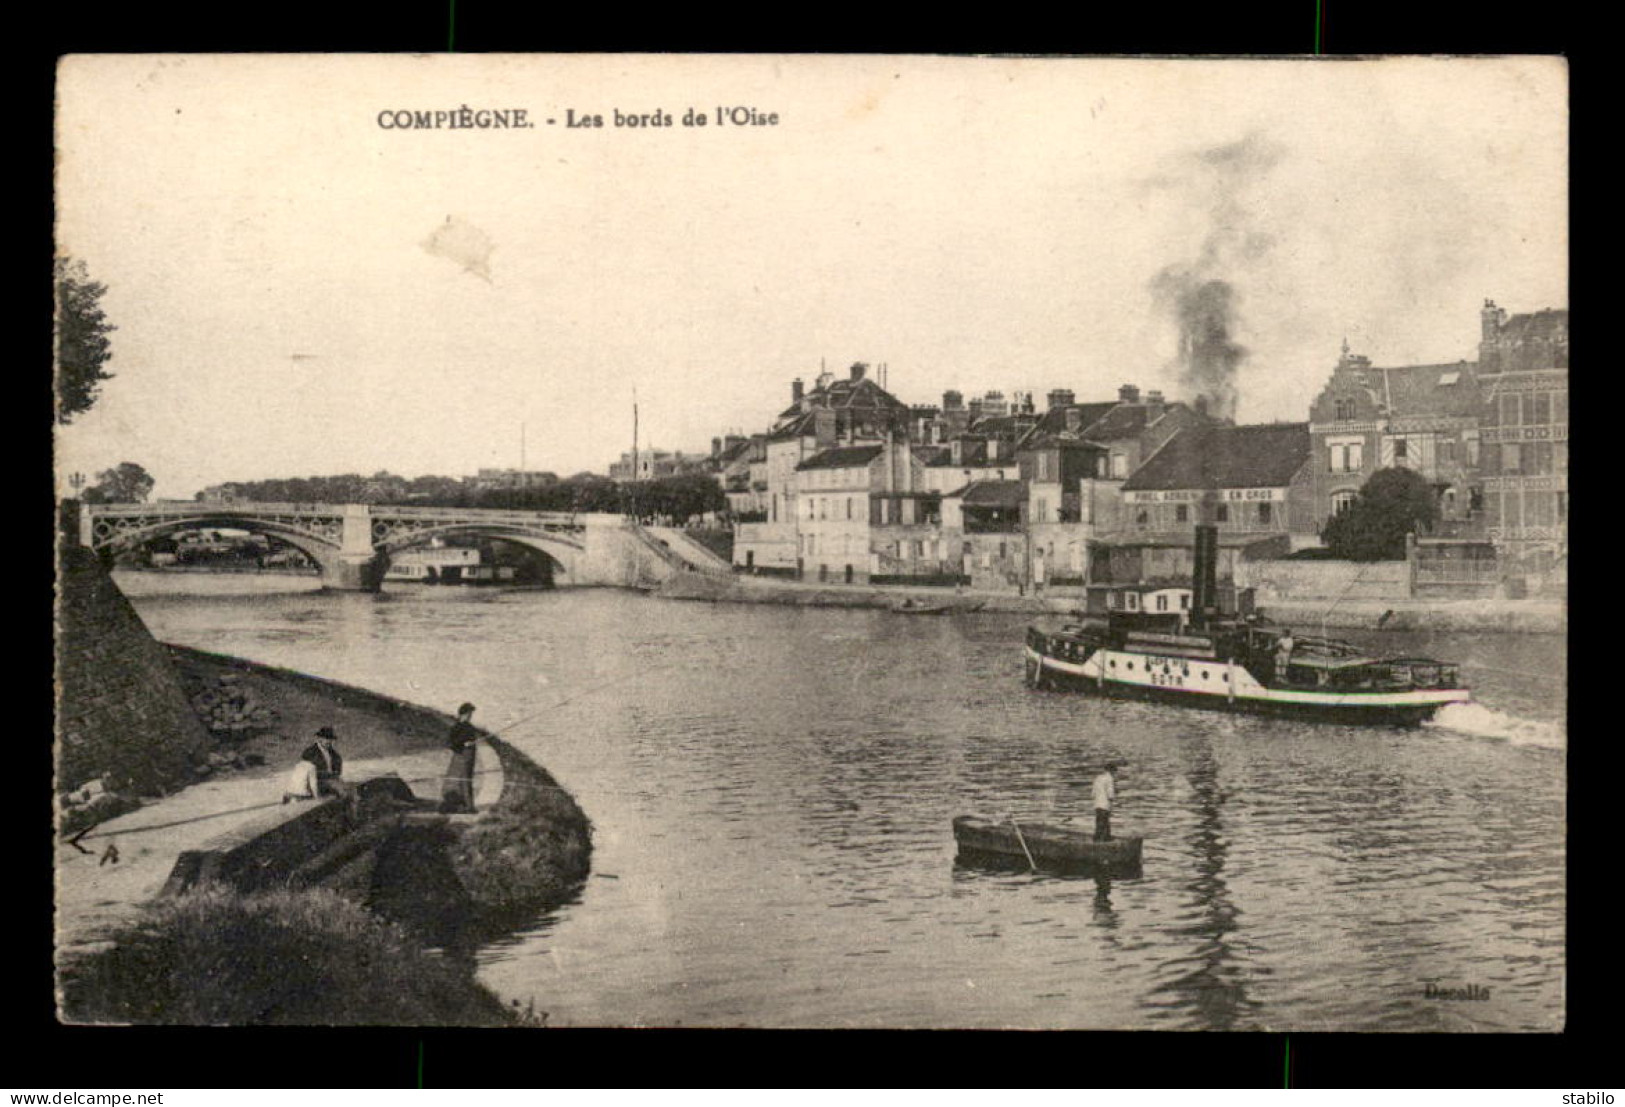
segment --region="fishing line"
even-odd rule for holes
[[[77,834],[64,834],[60,840],[78,842],[89,839],[110,838],[172,828],[227,816],[283,806],[282,801],[278,800],[222,810],[158,824],[92,833],[97,823]],[[579,690],[533,713],[486,733],[490,738],[499,735],[586,696],[622,682],[622,677],[613,677]],[[505,781],[504,787],[530,787],[540,791],[565,791],[560,785],[541,785],[526,781]],[[401,779],[405,783],[424,783],[435,780],[461,782],[472,778],[437,775]],[[668,662],[663,665],[651,666],[646,672],[672,668],[677,662]],[[501,773],[500,769],[477,770],[473,776]]]

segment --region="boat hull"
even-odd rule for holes
[[[1031,867],[1069,871],[1100,870],[1122,873],[1138,871],[1141,861],[1143,838],[1122,837],[1103,842],[1094,842],[1092,830],[1047,824],[1023,822],[1018,835],[1015,823],[967,816],[954,818],[953,827],[961,858],[976,861],[988,859]]]
[[[1185,662],[1148,655],[1103,650],[1083,662],[1069,662],[1042,654],[1029,647],[1025,649],[1026,682],[1034,687],[1199,708],[1350,725],[1416,726],[1432,717],[1446,705],[1471,701],[1466,689],[1434,689],[1391,693],[1327,692],[1274,689],[1257,684],[1244,670],[1217,662]],[[1122,676],[1114,675],[1112,662],[1122,662]],[[1174,669],[1195,670],[1201,675],[1182,671],[1177,678],[1169,675]],[[1233,693],[1228,684],[1232,678],[1237,683]]]

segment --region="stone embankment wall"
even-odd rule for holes
[[[1319,599],[1378,600],[1396,601],[1410,599],[1409,565],[1404,561],[1382,561],[1376,562],[1267,560],[1238,562],[1236,569],[1236,586],[1256,588],[1258,603]]]
[[[1260,593],[1259,611],[1277,621],[1331,629],[1481,631],[1532,633],[1563,633],[1567,626],[1566,603],[1550,599],[1515,601],[1496,599],[1475,600],[1391,599],[1362,596],[1279,599]],[[761,577],[714,578],[691,573],[674,576],[657,590],[661,598],[711,602],[744,603],[796,606],[889,609],[909,595],[928,603],[947,602],[964,611],[1049,616],[1074,614],[1084,606],[1083,596],[1074,590],[1047,591],[1040,597],[1003,593],[865,585],[819,585]]]
[[[168,652],[154,639],[93,552],[81,548],[64,546],[60,552],[57,604],[56,662],[58,791],[69,791],[100,778],[109,790],[145,794],[162,793],[188,782],[192,765],[206,758],[211,743],[206,731],[189,704]]]

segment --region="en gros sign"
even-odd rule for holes
[[[1286,488],[1234,488],[1218,490],[1212,494],[1216,502],[1285,502]],[[1130,503],[1200,503],[1208,493],[1197,490],[1152,490],[1148,491],[1135,491],[1127,493]]]

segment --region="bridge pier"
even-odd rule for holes
[[[360,558],[342,555],[321,564],[323,587],[330,590],[345,591],[376,592],[380,590],[390,559],[382,554]]]
[[[344,506],[341,544],[336,556],[330,556],[321,562],[324,587],[335,590],[373,592],[379,592],[390,557],[375,550],[372,530],[373,522],[369,504],[350,504]]]

